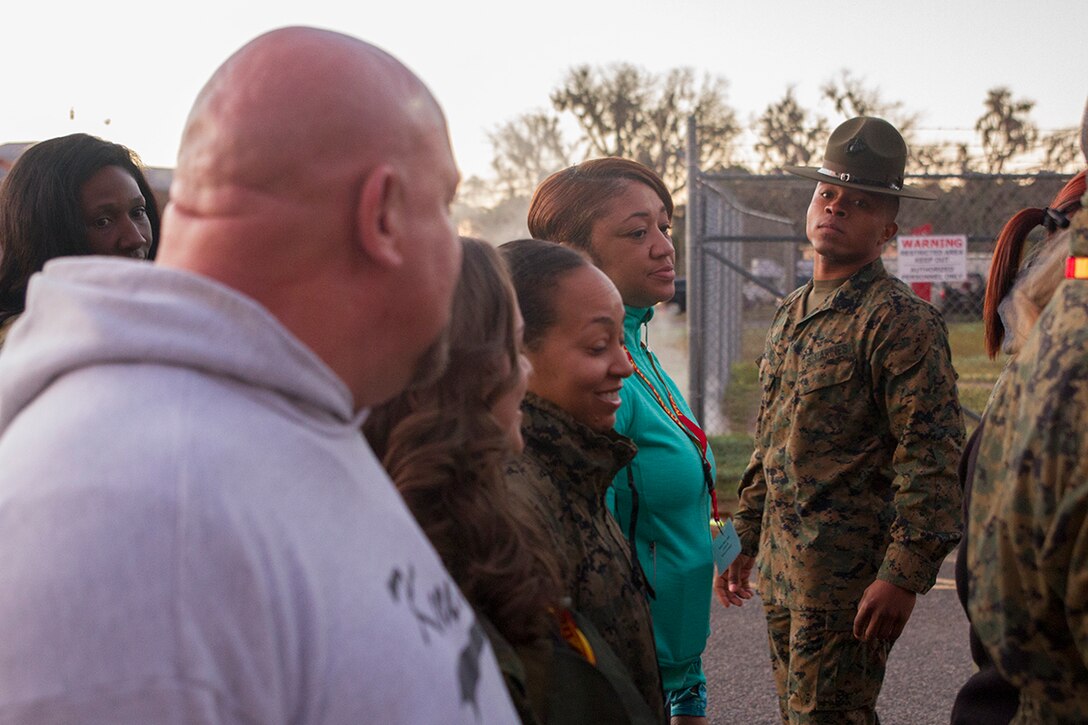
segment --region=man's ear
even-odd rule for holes
[[[399,180],[392,166],[384,164],[373,169],[363,183],[357,200],[356,213],[357,242],[364,253],[380,265],[394,267],[403,263],[403,256],[399,242],[404,220],[404,204],[403,191],[399,186]]]
[[[898,226],[896,222],[891,222],[885,226],[882,232],[880,243],[882,245],[888,242],[893,237],[894,237],[898,230]]]

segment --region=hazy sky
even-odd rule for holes
[[[1036,100],[1034,119],[1045,129],[1078,125],[1088,89],[1088,0],[857,0],[656,0],[544,0],[532,4],[508,0],[421,0],[270,0],[242,3],[225,0],[117,2],[110,0],[6,0],[0,10],[0,142],[38,140],[81,130],[132,146],[149,165],[172,166],[188,107],[212,71],[239,46],[263,31],[289,24],[315,25],[353,34],[387,49],[423,77],[447,112],[455,152],[464,174],[488,175],[490,154],[486,131],[520,113],[548,106],[548,95],[572,65],[629,61],[656,72],[683,65],[722,75],[729,81],[728,99],[744,123],[795,84],[801,102],[814,107],[820,85],[844,67],[910,110],[922,112],[922,129],[957,129],[961,140],[980,114],[986,89],[1007,84],[1016,97]],[[926,131],[926,141],[954,135],[956,131]]]

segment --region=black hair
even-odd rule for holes
[[[509,242],[500,246],[499,250],[508,267],[524,322],[524,344],[532,350],[544,334],[556,321],[554,292],[562,279],[571,272],[591,265],[590,260],[583,254],[561,244],[533,239],[522,239]]]
[[[85,134],[78,133],[41,142],[32,146],[20,156],[0,185],[0,321],[23,312],[27,287],[30,277],[41,269],[47,261],[56,257],[91,254],[80,202],[82,185],[101,169],[110,166],[118,166],[130,174],[136,182],[144,199],[152,236],[148,259],[154,259],[159,238],[160,216],[154,195],[142,171],[138,157],[126,147]]]

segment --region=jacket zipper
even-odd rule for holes
[[[656,541],[651,539],[649,546],[651,555],[652,567],[652,587],[656,590],[657,585],[656,576]]]

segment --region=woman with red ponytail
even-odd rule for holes
[[[1016,355],[1063,278],[1069,249],[1067,235],[1056,233],[1069,226],[1070,220],[1081,208],[1081,202],[1086,190],[1085,171],[1081,171],[1063,187],[1047,207],[1023,209],[1008,220],[996,241],[985,296],[983,314],[986,350],[992,359],[1000,350],[1011,356]],[[983,646],[972,624],[969,634],[972,657],[979,670],[962,687],[953,706],[952,725],[983,722],[996,725],[1010,722],[1019,707],[1019,690],[1002,676]],[[968,513],[979,442],[987,420],[985,412],[979,425],[967,443],[960,466],[965,521]],[[956,564],[957,593],[966,613],[969,577],[966,560],[967,534],[965,527]],[[1026,244],[1029,233],[1038,226],[1046,227],[1046,237],[1027,250]],[[995,384],[991,401],[1006,382],[1007,366]]]
[[[1006,342],[1006,353],[1012,353],[1008,346],[1022,342],[1022,337],[1015,341],[1007,338],[1013,330],[1027,333],[1049,298],[1061,275],[1061,267],[1057,268],[1052,285],[1044,285],[1027,300],[1030,304],[1021,311],[1027,315],[1026,319],[1020,320],[1011,328],[1004,324],[1004,316],[999,308],[1015,301],[1010,295],[1019,278],[1029,276],[1045,255],[1049,240],[1057,230],[1068,227],[1070,217],[1081,208],[1081,198],[1086,192],[1085,171],[1081,171],[1063,187],[1046,208],[1025,208],[1009,219],[996,240],[986,289],[983,314],[986,349],[992,359]],[[1024,246],[1029,233],[1038,226],[1044,226],[1047,231],[1046,241],[1040,243],[1025,259]]]

